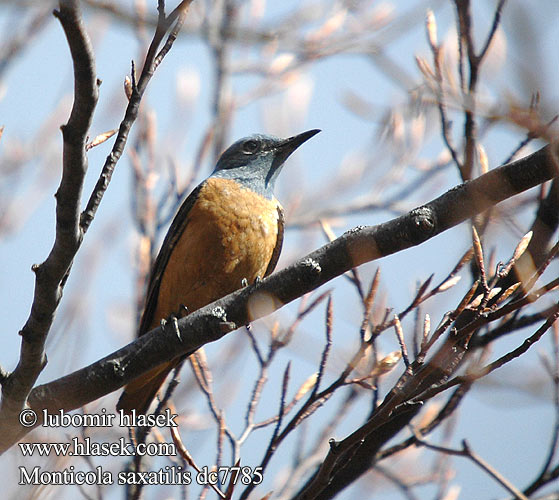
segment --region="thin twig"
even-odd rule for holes
[[[462,449],[459,450],[431,444],[426,441],[412,428],[418,443],[428,448],[445,454],[465,457],[470,459],[486,472],[518,500],[528,500],[528,498],[517,488],[492,466],[478,455],[473,452],[466,440],[462,440]]]
[[[324,372],[329,353],[332,345],[332,331],[333,315],[332,296],[330,295],[328,299],[326,310],[326,326],[325,330],[326,340],[319,364],[319,368],[315,383],[309,399],[313,399],[318,391]]]
[[[146,88],[160,62],[170,49],[176,37],[170,35],[165,46],[165,52],[157,54],[157,50],[167,32],[178,17],[179,19],[172,33],[178,30],[182,24],[186,11],[192,0],[183,0],[167,18],[164,14],[164,2],[160,2],[158,22],[155,33],[146,55],[140,77],[136,85],[132,85],[132,91],[124,117],[120,125],[118,134],[111,152],[106,159],[99,178],[90,197],[85,209],[81,214],[80,225],[83,232],[87,231],[92,221],[111,180],[116,165],[124,150],[130,130],[138,115],[140,107],[140,103]],[[134,70],[131,76],[135,81]],[[156,64],[157,57],[161,56]]]
[[[395,315],[394,318],[395,324],[394,326],[396,334],[401,351],[403,360],[405,365],[408,370],[410,366],[410,361],[408,355],[407,349],[404,338],[403,330],[398,315]]]
[[[559,316],[559,303],[554,306],[551,313],[543,324],[534,334],[529,337],[518,347],[506,354],[502,356],[493,362],[473,373],[469,373],[463,376],[458,376],[436,387],[428,389],[423,393],[419,394],[416,399],[419,400],[429,399],[451,387],[461,384],[465,382],[470,383],[483,377],[523,354],[539,340],[553,324]]]

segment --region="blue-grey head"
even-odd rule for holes
[[[301,145],[321,130],[314,129],[286,139],[282,139],[268,135],[257,134],[240,139],[223,152],[217,163],[212,176],[217,177],[232,179],[258,193],[271,199],[273,195],[274,185],[284,163],[291,154]]]

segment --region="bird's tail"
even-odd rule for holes
[[[172,360],[171,362],[160,365],[147,372],[126,385],[122,394],[116,406],[117,410],[121,410],[126,414],[131,414],[133,409],[138,414],[146,414],[151,404],[164,382],[170,371],[177,366],[178,361]]]

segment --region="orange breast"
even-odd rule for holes
[[[278,209],[279,203],[276,199],[268,200],[228,179],[209,178],[200,192],[198,199],[188,214],[186,226],[169,259],[161,280],[158,301],[151,328],[157,326],[160,320],[178,312],[182,303],[191,312],[212,302],[240,288],[244,278],[251,284],[258,277],[264,276],[276,245],[278,234]]]

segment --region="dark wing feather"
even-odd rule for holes
[[[150,328],[157,305],[161,280],[172,252],[188,223],[188,214],[198,198],[199,193],[205,183],[201,183],[198,187],[194,189],[182,204],[174,218],[168,231],[152,269],[147,290],[146,301],[138,332],[138,336],[145,334]]]
[[[278,215],[278,230],[276,244],[272,254],[271,259],[266,270],[264,277],[265,277],[272,273],[276,266],[281,252],[283,242],[284,234],[284,212],[282,206],[278,203],[277,207]]]

